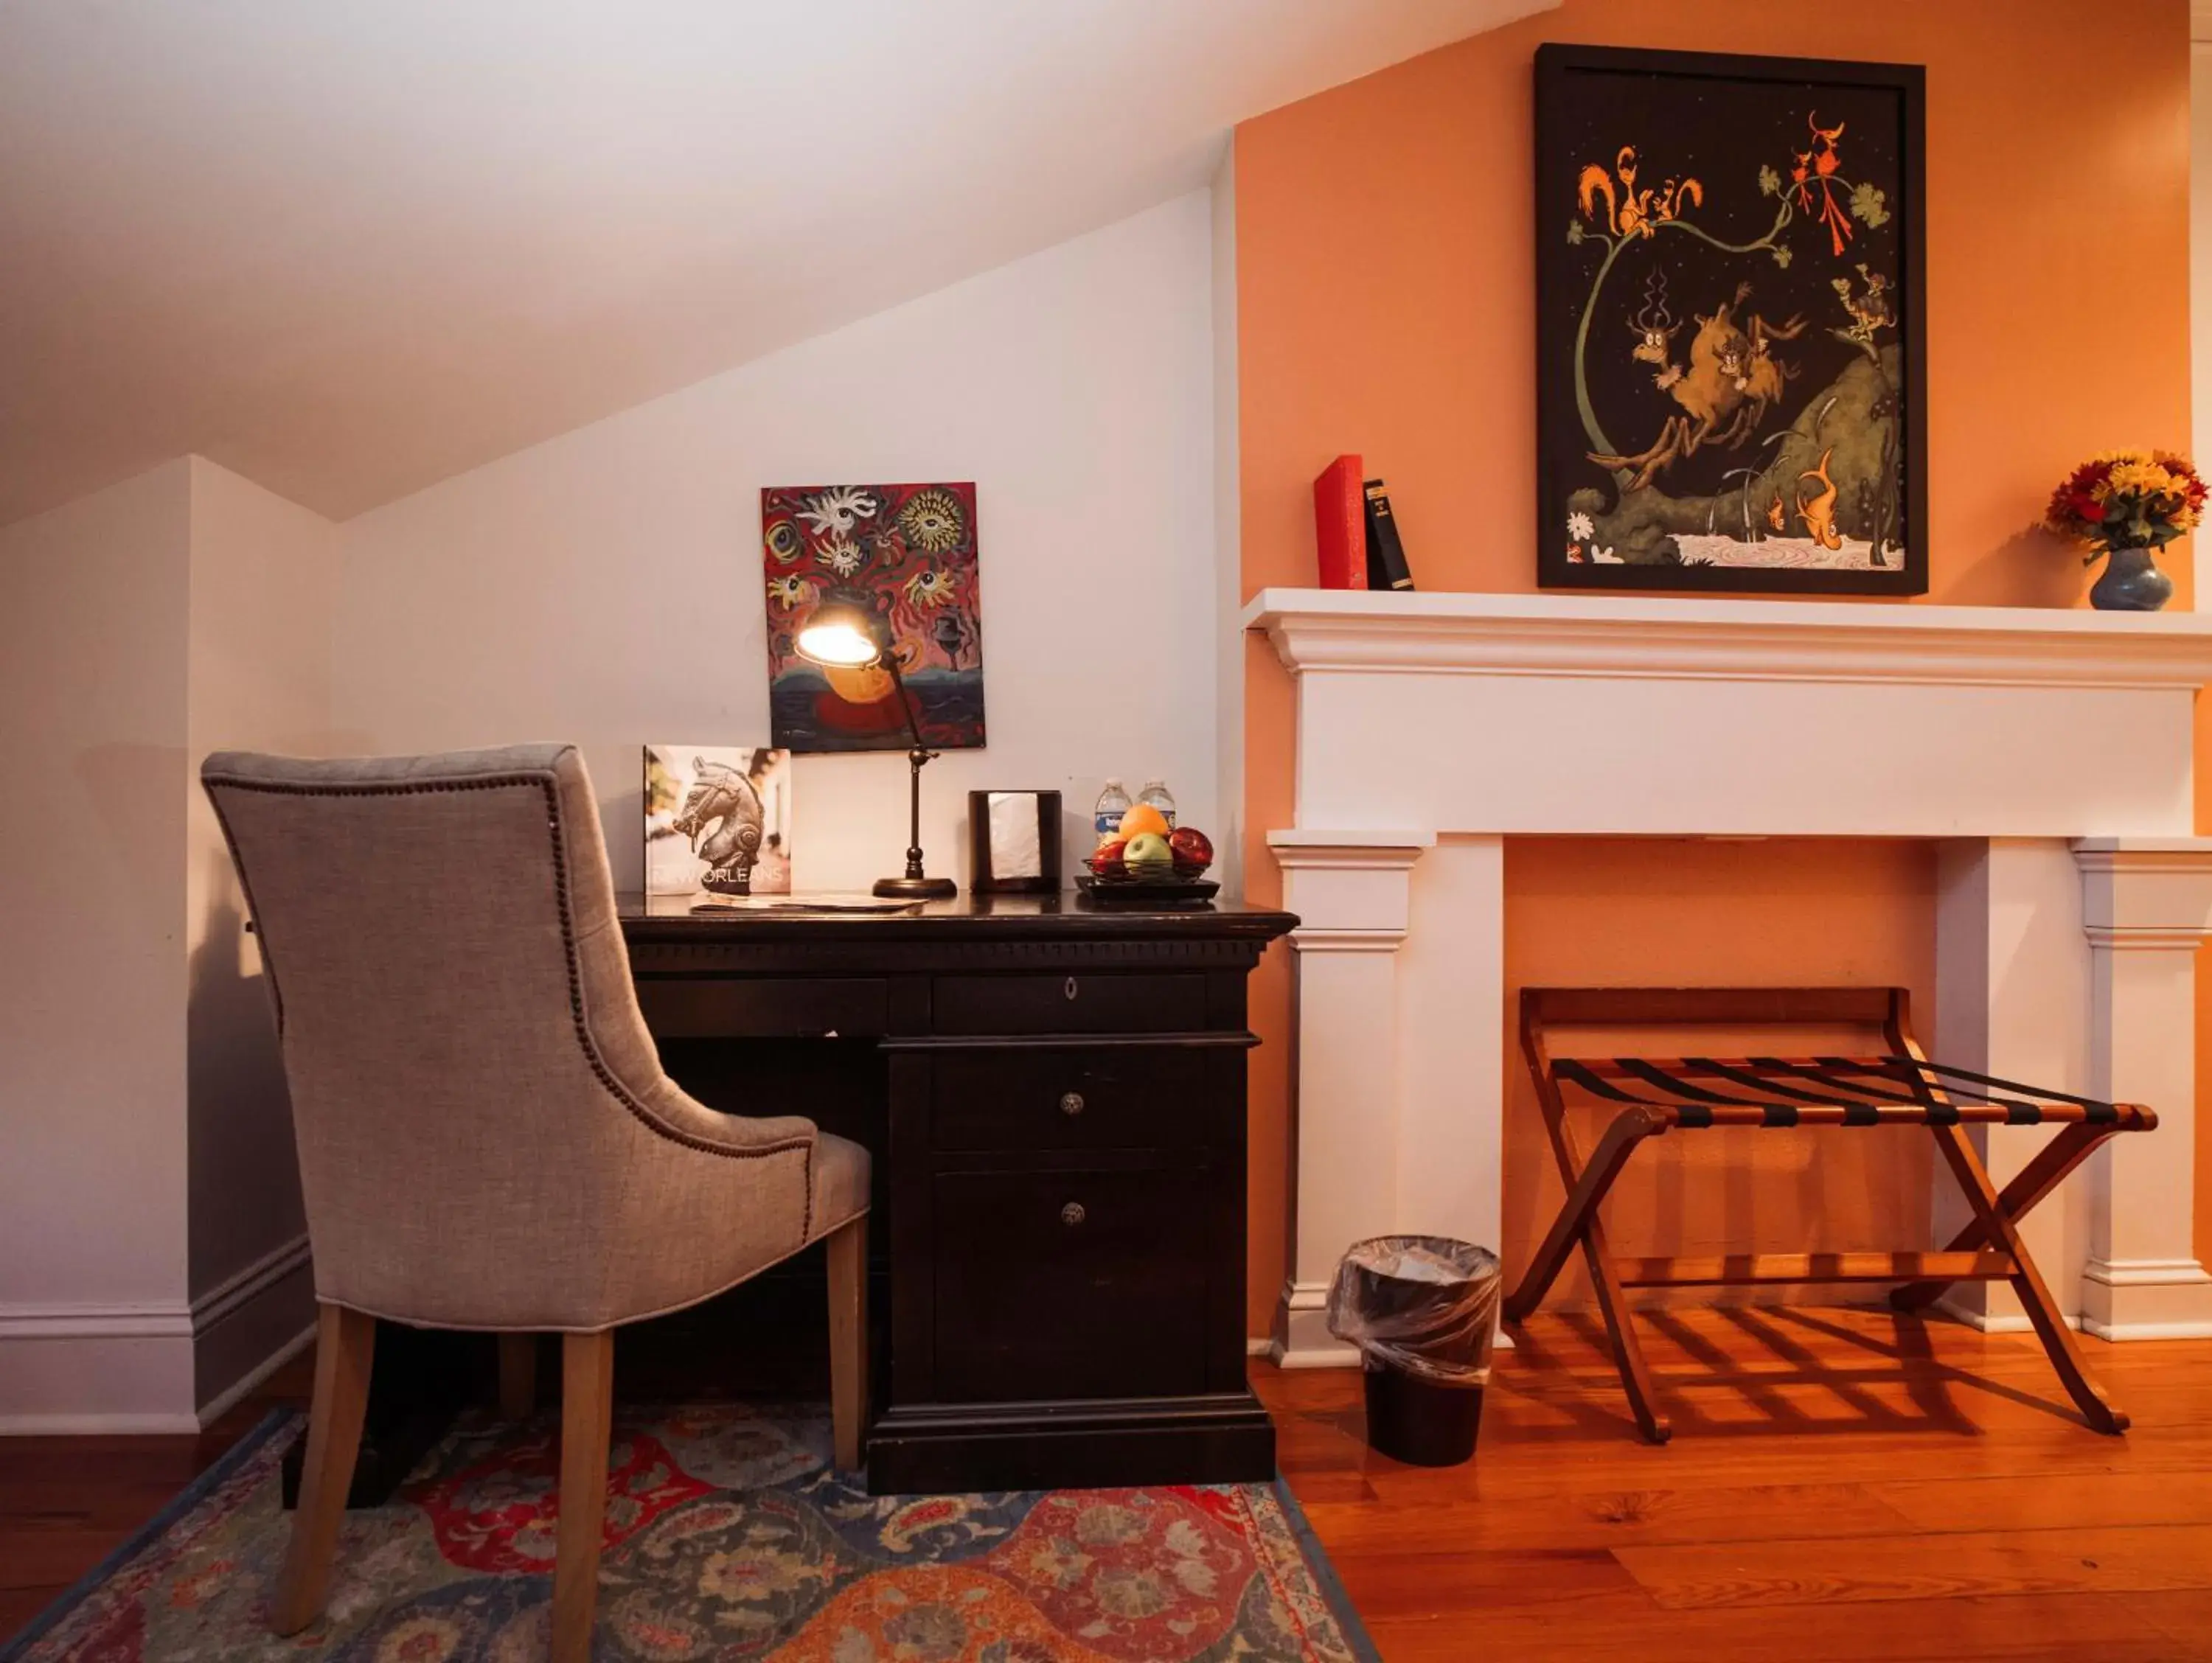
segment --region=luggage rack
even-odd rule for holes
[[[1626,1288],[1898,1281],[1889,1302],[1899,1312],[1923,1310],[1957,1281],[2002,1280],[2011,1283],[2067,1392],[2093,1429],[2118,1435],[2130,1424],[2087,1372],[2076,1343],[2018,1234],[2019,1221],[2110,1136],[2155,1129],[2156,1114],[2142,1105],[2100,1102],[1931,1061],[1911,1036],[1905,988],[1525,988],[1521,998],[1521,1037],[1568,1198],[1504,1308],[1505,1320],[1517,1325],[1536,1309],[1577,1245],[1583,1250],[1630,1405],[1644,1436],[1657,1444],[1671,1436],[1623,1298]],[[1598,1208],[1637,1147],[1656,1135],[1723,1126],[1766,1128],[1924,1126],[1962,1190],[1973,1217],[1942,1250],[1614,1258],[1607,1241]],[[1880,1029],[1886,1049],[1866,1056],[1600,1057],[1552,1054],[1560,1029],[1675,1026],[1848,1026]],[[2057,1126],[2045,1147],[1999,1193],[1964,1128],[1978,1125]],[[1565,1110],[1589,1103],[1618,1109],[1586,1162]]]

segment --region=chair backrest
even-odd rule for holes
[[[592,1221],[609,1216],[605,1193],[620,1183],[626,1106],[641,1121],[669,1086],[636,1007],[588,774],[573,746],[538,745],[429,756],[308,761],[237,753],[210,756],[201,773],[241,877],[277,1014],[320,1296],[399,1320],[520,1325],[550,1297],[539,1278],[550,1256],[589,1266]],[[451,1293],[458,1278],[471,1279],[467,1300]]]

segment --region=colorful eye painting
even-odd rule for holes
[[[769,487],[762,493],[762,534],[773,744],[796,753],[906,750],[910,738],[897,688],[902,680],[924,743],[933,749],[980,749],[985,743],[975,486],[971,483]],[[796,652],[795,636],[816,608],[832,600],[859,606],[884,623],[898,677],[884,664],[852,669],[816,666]]]
[[[1919,67],[1546,46],[1536,54],[1540,582],[1547,586],[1760,592],[1923,593],[1927,585],[1922,197],[1923,71]]]

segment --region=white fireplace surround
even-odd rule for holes
[[[2212,1286],[2192,1245],[2194,950],[2212,929],[2212,840],[2192,836],[2192,702],[2212,676],[2212,615],[1566,596],[1379,593],[1268,589],[1253,598],[1242,622],[1268,636],[1297,685],[1295,823],[1269,832],[1289,909],[1297,913],[1294,1231],[1273,1350],[1292,1367],[1352,1361],[1322,1322],[1328,1282],[1344,1247],[1365,1235],[1423,1230],[1495,1245],[1500,1232],[1504,1051],[1504,838],[1516,835],[1905,837],[1938,840],[1935,1053],[1960,1065],[2158,1108],[2160,1129],[2109,1144],[2027,1223],[2027,1235],[2069,1319],[2106,1339],[2212,1334]],[[2026,1326],[2008,1288],[1959,1289],[1949,1308],[1988,1328]],[[2021,1167],[2044,1134],[1996,1126],[1983,1135],[2000,1184]]]

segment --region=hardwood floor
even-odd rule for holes
[[[1408,1469],[1365,1449],[1357,1375],[1255,1368],[1255,1385],[1278,1418],[1282,1466],[1388,1663],[1443,1660],[1747,1660],[2052,1659],[2123,1663],[2212,1659],[2212,1341],[2087,1346],[2091,1363],[2135,1422],[2125,1440],[2100,1437],[2079,1423],[2033,1338],[1893,1319],[1870,1310],[1800,1309],[1652,1312],[1640,1320],[1676,1437],[1665,1449],[1638,1442],[1591,1318],[1540,1315],[1494,1375],[1476,1460],[1455,1470]],[[303,1357],[200,1438],[0,1440],[0,1637],[14,1633],[278,1402],[305,1402],[313,1363]]]
[[[291,1403],[304,1408],[313,1393],[313,1350],[283,1366],[260,1389],[198,1435],[0,1438],[0,1645],[19,1630],[156,1513],[276,1405]]]
[[[1594,1315],[1540,1316],[1494,1371],[1475,1460],[1455,1470],[1410,1469],[1366,1450],[1358,1377],[1346,1371],[1255,1372],[1279,1427],[1280,1464],[1388,1663],[1470,1659],[1667,1660],[2074,1659],[2123,1663],[2212,1658],[2212,1341],[2087,1345],[2090,1363],[2135,1423],[2124,1440],[2082,1426],[2032,1335],[1997,1336],[1863,1309],[1661,1310],[1638,1318],[1675,1438],[1662,1449],[1639,1441]]]

